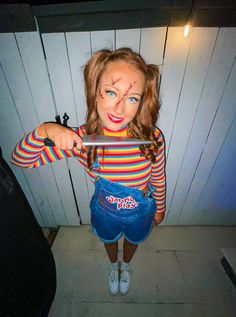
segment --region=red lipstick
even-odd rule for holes
[[[116,123],[120,123],[125,119],[117,117],[116,117],[110,114],[107,114],[108,117],[111,122]]]

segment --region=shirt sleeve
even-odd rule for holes
[[[166,163],[165,150],[165,142],[164,137],[162,133],[158,128],[155,132],[155,133],[158,139],[159,147],[159,148],[156,154],[156,162],[152,164],[152,171],[150,180],[155,189],[154,192],[154,197],[156,201],[157,208],[156,212],[159,213],[163,213],[165,212],[166,204],[166,178],[165,167]]]
[[[24,137],[16,146],[12,154],[11,160],[13,164],[21,167],[30,168],[36,168],[62,159],[68,157],[74,157],[78,158],[81,163],[85,166],[87,165],[86,149],[82,147],[81,151],[76,149],[70,150],[59,150],[54,146],[45,146],[44,143],[43,138],[39,136],[38,132],[38,128],[37,128],[31,132]],[[84,135],[85,131],[84,126],[78,128],[74,128],[75,132],[81,137]]]

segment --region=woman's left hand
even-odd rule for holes
[[[152,223],[154,227],[158,226],[163,220],[165,215],[164,213],[155,213],[154,219]]]

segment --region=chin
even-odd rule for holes
[[[105,125],[109,130],[114,131],[118,131],[125,125],[121,124],[111,124],[109,123]]]

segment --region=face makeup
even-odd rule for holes
[[[134,66],[125,62],[117,61],[107,65],[106,69],[100,79],[99,86],[97,104],[97,109],[100,117],[104,125],[107,128],[113,131],[117,131],[121,129],[130,122],[132,121],[136,114],[140,104],[145,83],[145,79],[142,73]]]

